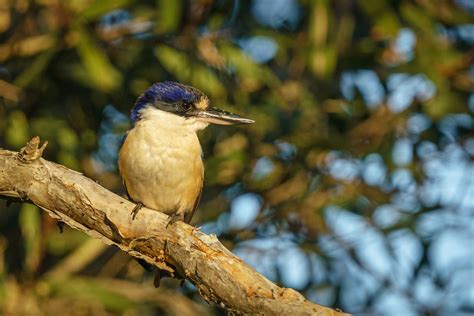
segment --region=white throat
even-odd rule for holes
[[[187,118],[155,108],[150,106],[143,108],[140,112],[140,120],[137,122],[146,121],[153,121],[157,125],[156,127],[160,129],[173,129],[178,131],[185,129],[189,131],[196,132],[200,130],[205,129],[209,124],[209,123],[201,121],[193,117],[189,117]]]

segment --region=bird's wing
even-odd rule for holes
[[[124,187],[126,195],[128,199],[129,200],[133,202],[138,203],[138,201],[135,201],[131,196],[129,193],[125,179],[123,175],[122,176],[122,172],[120,164],[120,158],[119,160],[118,166],[119,172],[120,176],[121,175],[123,187]],[[131,130],[127,130],[121,141],[120,146],[120,150],[124,144],[127,137],[130,131]]]
[[[130,195],[127,188],[125,180],[122,179],[123,186],[125,190],[126,195],[128,199],[129,200],[135,202],[131,196]]]
[[[198,194],[193,206],[192,210],[186,213],[184,217],[184,222],[189,224],[199,204],[201,197],[203,189],[203,181],[200,183],[202,183]]]

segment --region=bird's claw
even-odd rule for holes
[[[184,221],[184,214],[176,212],[176,213],[171,214],[169,217],[168,224],[167,222],[166,228],[168,228],[168,226],[172,225],[178,221]]]
[[[153,283],[155,288],[158,288],[160,285],[161,280],[162,276],[161,275],[161,271],[160,269],[156,269],[155,272],[154,279]]]
[[[143,206],[144,205],[140,202],[138,202],[135,206],[131,212],[132,221],[133,220],[134,220],[136,216],[140,210]]]
[[[156,289],[157,288],[161,285],[160,284],[162,279],[166,277],[169,278],[175,278],[182,281],[180,286],[183,286],[185,279],[183,276],[176,271],[175,272],[171,272],[157,268],[155,271],[155,273],[153,283]]]
[[[56,225],[57,225],[58,228],[60,233],[62,234],[64,230],[64,225],[66,224],[62,221],[57,221]]]

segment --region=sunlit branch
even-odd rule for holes
[[[215,236],[209,236],[184,223],[179,222],[167,228],[167,216],[144,207],[133,221],[130,215],[134,205],[130,202],[109,191],[90,179],[65,167],[40,158],[45,146],[39,147],[40,140],[36,136],[19,153],[0,149],[0,195],[4,198],[30,202],[45,210],[49,215],[109,245],[115,245],[132,256],[142,259],[161,269],[184,276],[195,285],[204,300],[238,313],[278,315],[345,315],[345,314],[310,302],[297,292],[291,289],[279,287],[261,275],[224,247]]]

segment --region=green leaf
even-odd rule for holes
[[[28,275],[33,274],[37,269],[39,264],[41,252],[41,213],[37,206],[25,203],[21,206],[19,218],[19,223],[24,241],[25,253],[25,257],[24,268]]]
[[[122,81],[122,76],[114,67],[109,60],[107,56],[93,40],[85,30],[79,28],[77,31],[78,38],[77,49],[81,59],[83,66],[87,73],[90,85],[101,90],[108,91],[116,89],[119,87]]]
[[[176,77],[181,82],[190,84],[201,90],[212,98],[222,98],[226,93],[226,89],[211,69],[197,63],[192,63],[189,57],[184,53],[165,45],[160,45],[155,50],[155,54],[165,69]]]
[[[168,33],[176,31],[180,23],[183,10],[183,2],[179,0],[170,1],[168,0],[159,0],[157,6],[157,13],[158,17],[157,22],[157,28],[159,33]]]
[[[236,71],[242,82],[242,88],[247,89],[251,91],[259,88],[263,85],[274,87],[279,84],[279,78],[266,66],[257,64],[246,54],[241,50],[229,44],[221,44],[219,47],[219,51],[231,65],[235,67]]]
[[[5,139],[8,145],[16,149],[23,147],[29,139],[29,125],[25,113],[21,111],[13,111],[8,115],[7,119],[7,123],[5,133]]]
[[[125,6],[133,1],[127,0],[101,0],[99,1],[95,1],[84,10],[78,14],[78,18],[84,20],[88,21],[96,19],[105,14],[111,11]]]
[[[16,86],[24,87],[28,86],[33,80],[41,76],[41,75],[49,64],[55,54],[55,50],[49,50],[41,54],[36,57],[29,67],[28,67],[16,78],[14,82]]]
[[[179,81],[185,82],[189,81],[191,73],[190,64],[189,60],[185,54],[175,49],[165,45],[159,45],[154,51],[155,55],[161,63],[164,68],[169,72],[173,74]]]

